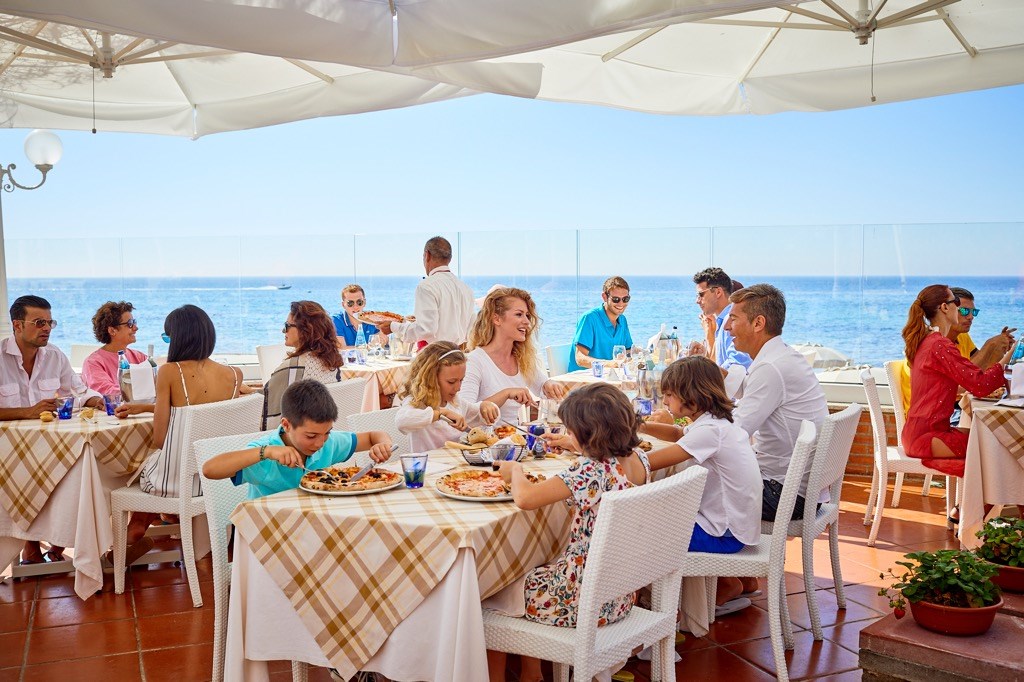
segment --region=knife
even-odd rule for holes
[[[364,476],[378,464],[371,460],[372,461],[359,470],[353,477],[349,479],[348,483],[353,483]],[[390,452],[393,453],[398,449],[398,445],[392,445]]]

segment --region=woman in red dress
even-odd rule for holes
[[[977,395],[987,395],[1005,384],[1004,369],[1013,340],[1010,330],[1003,329],[1004,356],[1000,362],[983,371],[961,355],[956,345],[946,337],[950,329],[957,322],[959,301],[946,285],[930,285],[921,291],[910,308],[907,322],[902,333],[905,343],[905,353],[911,368],[911,401],[902,435],[908,456],[921,459],[925,466],[950,475],[963,477],[968,437],[968,430],[951,427],[949,420],[956,403],[958,385]]]

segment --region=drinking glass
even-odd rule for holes
[[[66,420],[71,418],[75,403],[75,399],[73,395],[59,395],[57,398],[58,418],[62,420]]]
[[[407,488],[414,489],[423,487],[428,456],[426,453],[421,453],[400,456],[405,484]]]
[[[367,354],[371,359],[375,359],[379,358],[382,352],[380,341],[377,335],[374,335],[368,344],[367,349]]]
[[[116,409],[121,403],[121,393],[115,393],[113,394],[104,394],[103,397],[105,409],[108,416],[114,416]]]
[[[626,359],[626,347],[623,345],[615,345],[613,348],[613,360],[617,362],[621,366],[625,363]]]

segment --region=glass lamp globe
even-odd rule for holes
[[[50,131],[37,129],[33,131],[26,137],[24,145],[25,154],[35,166],[45,165],[55,166],[62,156],[63,147],[59,137]]]

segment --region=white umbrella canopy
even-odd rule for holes
[[[53,22],[0,14],[0,126],[153,133],[198,137],[212,133],[245,129],[317,117],[357,113],[416,105],[475,93],[461,87],[407,75],[336,64],[289,59],[106,33]]]
[[[850,365],[852,360],[844,354],[832,348],[823,346],[816,343],[806,343],[802,344],[793,344],[791,347],[801,353],[811,366],[815,368],[833,368],[844,367]]]
[[[827,111],[1024,83],[1024,1],[1015,0],[821,0],[793,6],[773,8],[623,32],[471,65],[451,64],[416,70],[420,75],[456,83],[473,74],[473,87],[548,100],[589,103],[655,113],[692,115],[765,114],[786,111]],[[501,64],[519,80],[484,82],[482,64]]]

